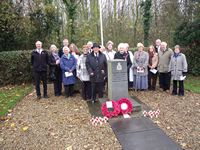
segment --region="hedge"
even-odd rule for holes
[[[9,84],[18,84],[27,83],[32,81],[32,77],[31,60],[31,51],[29,50],[25,51],[18,51],[0,52],[0,86],[6,85]]]

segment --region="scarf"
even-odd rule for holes
[[[149,52],[149,65],[152,66],[152,59],[154,56],[154,52]]]
[[[67,59],[69,59],[71,55],[70,56],[70,52],[68,55],[64,54],[65,55]]]
[[[56,53],[52,52],[52,54],[55,59],[56,60],[60,60],[60,58],[58,54],[59,53]]]
[[[139,60],[142,53],[143,52],[138,50],[138,55],[137,53],[136,59]]]
[[[180,53],[174,53],[174,57],[177,58],[178,57]]]

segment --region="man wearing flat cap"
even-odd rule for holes
[[[94,43],[92,47],[92,52],[87,56],[86,63],[86,67],[89,74],[90,75],[90,79],[92,87],[92,102],[94,103],[96,100],[96,92],[98,89],[98,97],[101,98],[103,97],[104,83],[105,78],[107,75],[107,61],[106,57],[100,50],[100,45],[96,43]]]

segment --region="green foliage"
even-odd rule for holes
[[[30,85],[21,85],[23,86],[7,87],[0,90],[0,116],[1,116],[5,115],[8,111],[9,110],[13,108],[16,104],[19,101],[25,96],[32,90],[32,86]]]
[[[144,45],[147,46],[148,46],[149,42],[149,34],[151,21],[152,17],[151,12],[152,0],[145,0],[145,1],[141,3],[141,7],[143,8],[143,22],[144,38]]]
[[[30,19],[33,25],[34,29],[32,32],[33,38],[33,39],[42,41],[43,42],[45,47],[50,47],[48,46],[52,43],[56,44],[59,42],[58,39],[58,35],[55,34],[59,33],[60,27],[60,23],[56,7],[52,4],[47,4],[43,7],[39,7],[41,6],[35,7],[37,8],[34,12],[30,13]],[[57,38],[54,38],[55,37]]]
[[[8,52],[0,52],[0,85],[15,84],[27,83],[31,81],[32,79],[32,72],[30,60],[31,51],[12,51]]]
[[[191,91],[195,93],[199,93],[200,95],[200,77],[188,76],[186,80],[185,79],[185,84],[184,85],[186,90],[187,90]]]
[[[2,0],[0,3],[0,33],[1,31],[0,38],[0,51],[7,50],[12,50],[23,46],[20,44],[24,44],[26,43],[22,41],[26,38],[26,33],[29,29],[29,27],[25,27],[25,24],[23,23],[28,23],[27,20],[27,18],[22,18],[17,11],[13,4],[11,0],[7,1],[8,0]],[[25,32],[24,30],[25,28]]]
[[[75,43],[77,39],[76,40],[75,25],[75,20],[77,16],[78,8],[77,10],[78,6],[79,2],[80,4],[80,0],[63,0],[64,5],[65,4],[68,16],[68,30],[69,38],[70,38],[69,40],[73,43]]]
[[[193,74],[194,75],[200,75],[200,63],[199,65],[200,59],[200,18],[190,23],[184,22],[177,28],[174,34],[174,43],[177,44],[182,45],[180,46],[185,47],[185,53],[188,59],[189,68],[189,72]]]

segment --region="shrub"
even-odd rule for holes
[[[2,86],[8,84],[17,84],[26,83],[32,81],[32,72],[30,59],[31,57],[31,51],[12,51],[6,52],[0,52],[0,85]]]
[[[187,58],[189,67],[188,66],[189,73],[193,74],[194,75],[200,75],[200,62],[199,64],[200,58],[200,17],[192,22],[183,22],[176,30],[174,34],[174,41],[175,45],[178,44],[185,49],[185,53]]]

